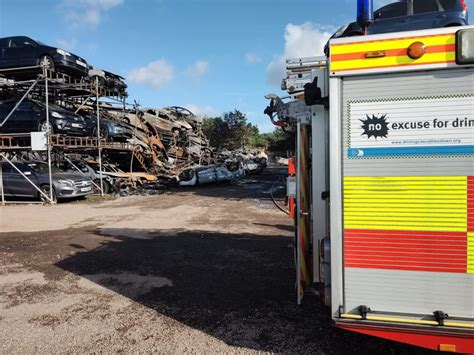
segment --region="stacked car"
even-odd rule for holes
[[[126,107],[127,85],[124,78],[107,70],[88,64],[83,58],[60,48],[52,47],[26,36],[0,38],[0,134],[1,138],[36,132],[48,132],[64,148],[74,142],[96,142],[96,147],[112,148],[103,152],[101,169],[96,155],[89,151],[71,160],[63,154],[54,154],[52,184],[48,184],[44,168],[45,154],[38,154],[33,162],[16,155],[13,160],[18,166],[18,170],[6,162],[2,162],[4,191],[7,196],[43,198],[47,196],[64,199],[83,196],[94,191],[110,192],[154,183],[158,180],[186,185],[194,185],[210,182],[232,181],[240,178],[243,174],[259,170],[252,160],[247,158],[216,160],[202,129],[203,120],[185,108],[177,106],[158,108]],[[55,74],[48,92],[38,85],[33,91],[18,83],[27,83]],[[117,99],[114,104],[102,102],[99,97],[107,97]],[[71,175],[66,178],[60,176],[61,172]]]

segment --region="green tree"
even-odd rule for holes
[[[256,125],[247,122],[247,116],[238,110],[224,113],[222,117],[205,118],[203,124],[203,132],[209,138],[211,147],[219,149],[225,148],[231,150],[242,148],[264,148],[269,151],[284,154],[288,153],[293,154],[295,145],[295,134],[291,131],[284,131],[280,128],[276,128],[274,132],[268,133],[261,133]]]

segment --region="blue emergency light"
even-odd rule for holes
[[[368,27],[373,24],[374,20],[373,4],[373,0],[358,0],[357,3],[357,22],[360,27],[366,32],[367,32]]]

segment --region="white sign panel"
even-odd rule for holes
[[[349,102],[348,141],[348,148],[347,153],[350,158],[377,157],[409,156],[470,155],[474,154],[474,95],[460,95],[459,96],[415,98],[394,100],[384,100],[360,102]]]
[[[34,151],[43,151],[47,150],[47,137],[46,132],[30,132],[31,136],[31,149]]]

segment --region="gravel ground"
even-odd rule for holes
[[[292,228],[290,219],[273,206],[268,194],[271,185],[283,171],[269,168],[263,175],[246,179],[238,183],[176,190],[159,195],[126,197],[104,202],[82,202],[47,206],[29,205],[0,207],[0,353],[73,353],[94,352],[235,353],[246,352],[313,353],[381,353],[398,354],[426,353],[418,349],[339,330],[331,326],[328,311],[311,295],[301,307],[295,304]]]

